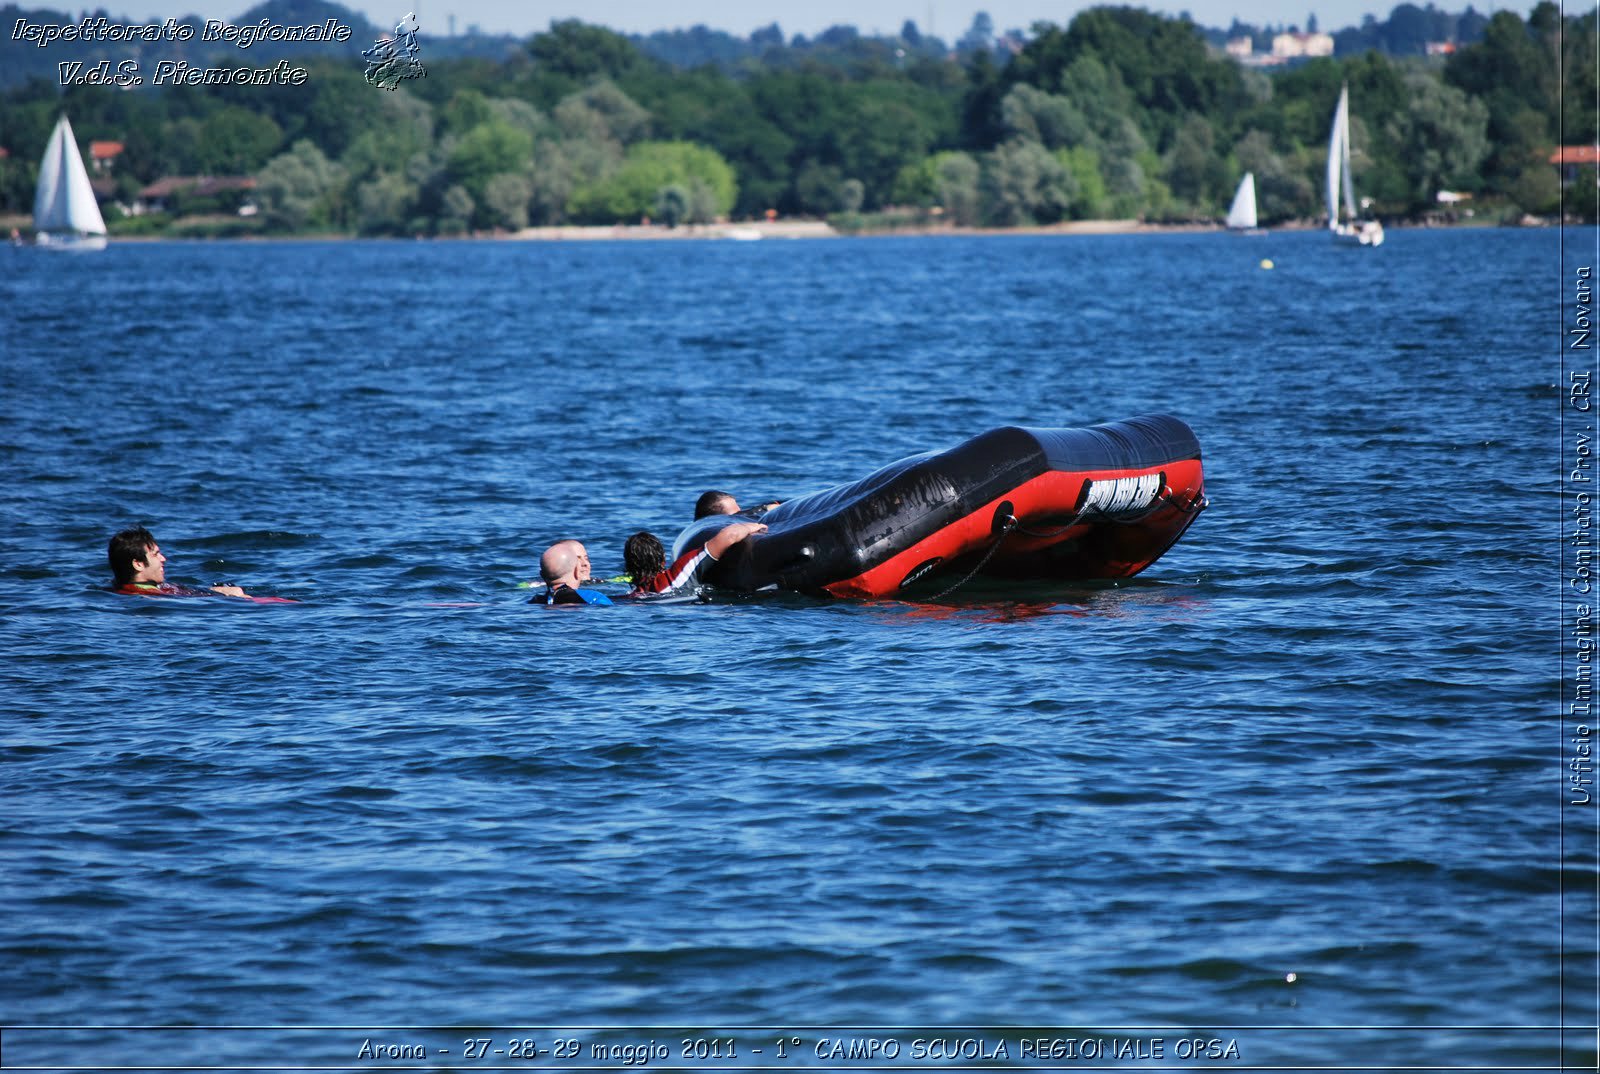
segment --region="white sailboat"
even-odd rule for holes
[[[1255,187],[1253,173],[1247,172],[1240,182],[1227,215],[1226,226],[1230,231],[1240,231],[1249,234],[1262,234],[1258,228]]]
[[[103,250],[106,245],[106,228],[69,121],[63,114],[52,133],[41,162],[34,206],[34,224],[37,244],[44,248],[74,251]]]
[[[1350,163],[1350,145],[1347,84],[1342,89],[1333,121],[1328,153],[1326,193],[1330,234],[1336,243],[1358,246],[1380,246],[1385,236],[1381,223],[1375,220],[1359,220],[1354,194]],[[1341,220],[1341,194],[1346,216]]]

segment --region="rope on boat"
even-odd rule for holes
[[[1019,520],[1013,515],[1007,514],[1000,530],[990,548],[976,566],[964,577],[949,587],[928,599],[932,601],[938,601],[949,595],[972,579],[987,563],[997,550],[1007,535],[1019,526]]]
[[[1086,508],[1056,530],[1044,532],[1030,530],[1022,526],[1015,515],[1007,514],[993,543],[980,561],[966,576],[927,600],[931,602],[943,599],[964,585],[979,573],[996,552],[1007,535],[1014,531],[1029,537],[1048,539],[1059,536],[1095,515],[1107,518],[1112,517],[1097,508]],[[1185,515],[1194,515],[1210,506],[1210,500],[1203,493],[1199,493],[1186,504],[1180,503],[1173,493],[1167,492],[1157,496],[1158,502],[1163,502]]]

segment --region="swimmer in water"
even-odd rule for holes
[[[113,591],[121,594],[163,597],[219,595],[252,599],[242,588],[232,585],[217,585],[202,589],[180,585],[165,581],[166,558],[152,534],[143,527],[134,527],[116,533],[109,541],[108,558],[114,576]]]
[[[779,501],[771,501],[747,510],[742,509],[734,496],[727,492],[716,490],[707,490],[697,500],[694,511],[694,519],[698,520],[715,515],[745,514],[751,517],[759,517],[767,511],[779,505]]]
[[[611,604],[611,600],[599,591],[580,588],[581,584],[592,577],[589,559],[584,545],[578,541],[569,539],[556,542],[543,553],[540,560],[540,574],[546,586],[546,591],[531,598],[529,603],[552,605],[581,604]]]
[[[628,538],[624,548],[625,565],[634,582],[634,588],[627,596],[637,599],[697,595],[704,583],[705,575],[727,550],[753,534],[765,532],[768,526],[754,521],[731,523],[710,536],[703,544],[687,550],[668,566],[665,561],[665,551],[659,539],[647,531],[638,532]]]

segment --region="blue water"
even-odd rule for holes
[[[748,1051],[790,1026],[809,1065],[824,1027],[1052,1027],[1052,1037],[1166,1037],[1237,1038],[1244,1065],[1594,1064],[1593,1037],[1517,1029],[1594,1021],[1593,942],[1562,907],[1595,886],[1593,861],[1572,859],[1558,696],[1562,263],[1553,232],[1395,232],[1378,252],[1335,251],[1322,234],[892,239],[752,243],[124,244],[81,259],[0,250],[0,688],[0,1023],[9,1026],[431,1026],[436,1032],[177,1032],[157,1048],[133,1031],[6,1031],[6,1064],[351,1064],[367,1036],[447,1047],[462,1070],[467,1036],[505,1046],[518,1026],[623,1043],[721,1026]],[[1001,424],[1078,425],[1154,411],[1182,415],[1203,443],[1212,507],[1154,568],[1121,585],[969,588],[938,604],[825,602],[794,596],[696,606],[543,609],[523,604],[539,550],[561,536],[586,540],[598,575],[620,573],[622,540],[639,527],[674,535],[705,487],[754,500],[809,492]],[[231,582],[303,602],[149,601],[106,594],[105,538],[135,522],[155,531],[176,581]]]

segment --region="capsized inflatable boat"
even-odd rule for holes
[[[994,577],[1052,580],[1127,578],[1141,572],[1171,547],[1206,506],[1200,446],[1192,430],[1175,416],[1151,415],[1079,429],[1003,427],[981,434],[949,450],[912,456],[886,466],[865,479],[784,502],[760,518],[770,528],[733,546],[707,576],[713,585],[749,592],[771,587],[867,599],[945,586],[975,572]],[[694,522],[675,540],[673,558],[742,516],[715,516]]]

